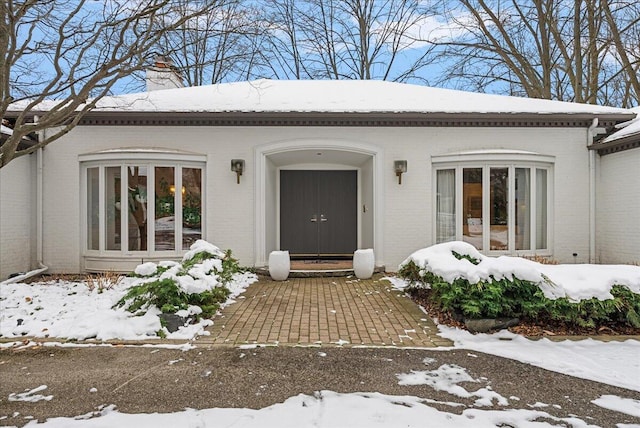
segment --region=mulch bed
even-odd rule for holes
[[[615,336],[622,335],[640,335],[640,328],[636,328],[626,325],[613,323],[599,326],[595,328],[585,328],[551,320],[538,320],[522,319],[518,325],[509,328],[508,330],[516,334],[532,337],[571,336],[584,336],[607,335]],[[418,289],[408,293],[414,302],[424,308],[431,318],[437,318],[439,324],[441,324],[462,329],[466,329],[465,324],[448,312],[444,312],[430,304],[428,297],[428,290]]]

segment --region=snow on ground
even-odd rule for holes
[[[640,341],[634,340],[603,342],[591,339],[577,340],[579,341],[566,340],[558,342],[551,341],[545,338],[534,341],[512,333],[506,330],[492,334],[472,334],[467,331],[439,325],[440,335],[453,341],[454,347],[482,352],[523,362],[552,371],[638,391],[640,391]]]
[[[426,420],[430,426],[455,427],[493,427],[497,426],[542,427],[556,426],[591,427],[588,423],[575,417],[557,418],[542,410],[550,405],[543,403],[529,405],[530,409],[487,410],[482,408],[492,403],[507,406],[510,400],[519,401],[516,397],[505,398],[487,385],[470,392],[458,384],[462,382],[482,383],[483,379],[473,379],[463,367],[445,364],[437,368],[396,374],[400,385],[424,384],[462,398],[478,397],[473,408],[466,408],[461,415],[446,412],[430,406],[435,401],[411,396],[389,396],[374,392],[343,394],[330,391],[316,392],[313,396],[299,395],[264,409],[220,409],[188,410],[169,414],[124,414],[109,405],[99,412],[74,418],[53,418],[42,424],[32,421],[27,426],[60,427],[135,427],[212,426],[263,427],[351,426],[374,427],[424,426]],[[23,334],[38,337],[153,339],[160,325],[156,310],[137,318],[122,309],[111,309],[135,280],[127,279],[101,292],[79,282],[68,282],[1,285],[0,290],[0,336],[21,338]],[[561,373],[630,389],[640,392],[640,340],[607,343],[591,340],[553,342],[547,339],[532,341],[506,331],[490,334],[473,334],[440,325],[440,334],[454,342],[454,348],[473,350],[516,360]],[[474,278],[516,275],[522,278],[548,278],[554,283],[553,292],[567,295],[575,299],[593,297],[606,298],[611,285],[623,283],[636,292],[640,289],[640,268],[575,265],[565,266],[550,266],[513,258],[487,258],[456,243],[427,254],[422,250],[411,256],[437,270],[446,262],[448,270],[441,275],[467,275]],[[592,402],[598,406],[633,416],[640,416],[640,401],[604,394]],[[10,399],[38,401],[62,398],[36,394],[47,388],[43,385],[28,391],[11,394]],[[236,276],[230,287],[234,298],[256,279],[248,273]],[[169,337],[190,338],[204,330],[204,324],[180,330]],[[453,247],[461,254],[468,254],[480,261],[477,266],[450,256]],[[401,289],[406,285],[402,280],[390,277],[393,288]],[[148,265],[139,268],[142,274],[151,274],[157,267]],[[461,402],[438,403],[454,407],[465,406]],[[423,363],[428,366],[436,361],[427,357]]]
[[[27,284],[7,284],[0,286],[0,337],[17,338],[24,336],[39,337],[52,337],[82,340],[93,338],[100,340],[120,339],[125,340],[144,340],[159,338],[156,333],[162,328],[159,317],[160,310],[152,307],[145,315],[136,316],[122,308],[112,308],[136,281],[132,278],[126,278],[109,288],[101,292],[97,289],[90,290],[86,283],[65,281]],[[189,340],[204,333],[204,328],[212,324],[210,320],[202,320],[196,323],[182,327],[174,333],[167,333],[167,338]],[[225,304],[232,303],[234,298],[243,292],[249,284],[255,281],[255,276],[251,274],[238,274],[229,285],[232,294]]]
[[[127,279],[102,292],[95,288],[91,291],[86,283],[64,281],[27,284],[22,283],[3,285],[0,289],[0,336],[5,337],[20,337],[24,336],[65,338],[82,340],[92,338],[102,340],[117,339],[132,340],[156,337],[156,332],[161,329],[158,309],[152,309],[142,316],[135,316],[122,308],[111,309],[134,281]]]
[[[601,407],[623,413],[640,418],[640,400],[629,399],[616,396],[612,395],[604,395],[591,402]]]
[[[35,393],[42,391],[48,388],[45,384],[40,386],[22,393],[11,393],[8,397],[8,401],[24,401],[28,402],[49,401],[53,399],[53,395],[49,395],[47,396]]]
[[[85,282],[58,281],[27,284],[3,284],[0,288],[0,337],[11,338],[20,338],[24,336],[61,338],[82,340],[93,338],[100,340],[120,339],[125,340],[146,340],[159,338],[158,333],[162,328],[158,308],[152,307],[142,316],[132,314],[123,308],[114,306],[126,293],[131,286],[154,279],[158,266],[168,268],[160,278],[174,278],[186,292],[200,292],[220,285],[217,274],[221,269],[221,259],[207,259],[191,268],[188,275],[177,275],[181,265],[175,262],[145,263],[134,269],[138,275],[149,276],[145,278],[123,278],[116,283],[103,287],[93,287]],[[164,329],[166,338],[191,340],[198,335],[209,334],[205,330],[213,321],[204,319],[196,323],[181,327],[173,334]],[[227,285],[231,292],[228,299],[222,306],[228,305],[252,283],[257,280],[256,275],[249,273],[237,273]],[[196,253],[204,251],[221,257],[225,254],[212,244],[200,240],[193,244],[183,260],[190,260]],[[192,307],[184,313],[178,314],[185,316],[201,312],[200,307]]]
[[[469,243],[454,241],[436,245],[416,251],[403,262],[401,266],[411,261],[424,270],[434,273],[450,283],[459,278],[463,278],[474,284],[480,281],[488,281],[492,278],[499,280],[504,278],[511,279],[515,277],[538,284],[545,296],[552,299],[566,297],[574,301],[595,298],[602,300],[614,298],[609,291],[615,285],[623,285],[629,288],[632,292],[640,294],[640,266],[626,265],[605,265],[571,264],[556,265],[542,264],[524,258],[507,256],[489,257],[482,254]],[[454,250],[458,254],[475,259],[479,263],[475,264],[465,258],[459,259],[453,255]]]
[[[479,407],[494,405],[494,399],[498,405],[505,406],[509,404],[507,399],[494,391],[489,386],[477,389],[476,391],[470,392],[458,384],[462,382],[479,382],[480,380],[472,378],[467,372],[465,368],[455,365],[443,364],[438,369],[426,371],[414,371],[397,375],[400,385],[427,385],[438,391],[444,391],[456,396],[464,398],[479,397],[474,404]]]
[[[241,428],[258,427],[337,427],[341,426],[374,428],[413,427],[436,427],[477,428],[502,426],[533,427],[570,426],[576,428],[595,427],[578,418],[557,418],[543,411],[523,409],[496,410],[466,409],[459,415],[438,410],[430,406],[421,398],[409,396],[391,396],[378,393],[355,393],[345,394],[329,391],[319,391],[312,396],[301,394],[290,398],[283,402],[259,410],[230,408],[224,409],[187,410],[168,414],[123,414],[108,406],[96,414],[83,415],[76,418],[53,418],[42,424],[32,422],[26,425],[49,428],[100,427],[171,428],[175,426],[213,427],[230,426]],[[535,421],[545,417],[547,421]],[[548,420],[554,421],[553,426]]]

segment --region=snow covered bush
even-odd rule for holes
[[[487,257],[478,252],[472,245],[462,242],[449,242],[423,249],[414,253],[400,265],[399,275],[408,280],[413,288],[428,288],[428,300],[441,310],[472,319],[483,318],[522,317],[532,319],[548,319],[591,328],[609,322],[625,323],[640,328],[640,266],[574,265],[546,265],[518,257]]]
[[[136,267],[133,275],[139,278],[139,282],[131,287],[115,306],[126,308],[129,312],[144,314],[149,307],[157,307],[164,313],[172,314],[177,313],[182,316],[193,316],[197,319],[214,316],[221,303],[226,301],[231,292],[227,286],[237,276],[245,273],[236,259],[232,257],[230,249],[224,252],[215,246],[203,240],[198,240],[191,247],[180,263],[168,261],[158,263],[145,263]]]

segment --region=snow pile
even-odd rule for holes
[[[594,298],[601,300],[612,299],[610,291],[615,284],[625,286],[635,293],[640,294],[640,266],[624,265],[592,265],[586,264],[564,265],[546,265],[522,258],[505,256],[495,257],[484,256],[469,243],[455,241],[436,245],[416,251],[403,261],[400,267],[412,262],[421,269],[421,277],[426,272],[430,272],[451,283],[460,278],[466,279],[469,283],[474,284],[480,281],[487,281],[516,278],[537,284],[547,298],[554,299],[565,297],[572,301],[577,301]],[[454,252],[460,256],[454,256]]]

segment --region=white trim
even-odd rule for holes
[[[437,238],[437,171],[455,169],[455,208],[456,240],[463,240],[463,173],[464,169],[482,168],[482,219],[483,231],[481,252],[490,255],[519,254],[548,256],[552,254],[553,244],[553,199],[553,170],[554,162],[546,162],[534,161],[527,155],[521,160],[510,157],[510,160],[501,162],[490,157],[483,162],[473,155],[469,160],[466,156],[456,155],[458,160],[454,162],[448,157],[446,161],[434,162],[432,170],[432,199],[433,213],[432,230],[434,238]],[[508,168],[508,250],[490,250],[490,172],[491,168]],[[529,168],[531,176],[529,186],[530,190],[530,250],[515,250],[515,172],[516,168]],[[547,175],[547,214],[546,222],[547,230],[546,249],[536,249],[536,192],[537,170],[545,170]],[[553,157],[540,155],[539,159],[554,159]],[[482,152],[482,159],[488,153]],[[517,154],[511,152],[510,156]]]
[[[192,168],[201,170],[201,236],[204,237],[206,232],[206,173],[207,163],[201,160],[206,156],[197,156],[201,161],[184,160],[195,158],[190,156],[175,158],[175,153],[169,157],[155,152],[137,153],[146,157],[138,159],[129,157],[130,152],[120,151],[121,157],[92,155],[79,157],[85,160],[80,164],[81,178],[81,219],[80,223],[81,255],[85,269],[87,260],[107,259],[120,260],[127,265],[126,260],[163,259],[179,258],[184,254],[181,221],[174,221],[174,246],[172,250],[155,250],[155,216],[155,167],[173,167],[174,181],[176,188],[174,195],[174,218],[182,219],[182,174],[184,168]],[[147,229],[147,249],[142,251],[130,250],[128,238],[128,167],[142,167],[146,169]],[[107,250],[106,227],[106,195],[107,179],[106,170],[111,167],[119,168],[121,179],[120,196],[120,250]],[[99,250],[88,249],[88,228],[87,171],[91,168],[98,168],[99,184]]]
[[[280,171],[285,170],[299,170],[334,171],[356,171],[357,189],[356,195],[357,231],[357,240],[356,244],[358,249],[362,248],[362,215],[361,204],[362,206],[361,168],[345,166],[346,165],[324,164],[294,164],[276,168],[277,173],[276,176],[276,247],[281,248],[280,239],[280,188]]]
[[[159,149],[130,148],[126,149],[108,150],[83,154],[78,155],[78,161],[83,162],[99,161],[102,162],[113,160],[129,162],[132,161],[150,161],[165,160],[171,162],[206,162],[207,156],[202,154],[166,149]]]
[[[555,156],[541,154],[533,152],[524,151],[502,150],[483,150],[481,151],[469,151],[443,154],[439,155],[431,155],[432,164],[453,163],[471,163],[475,162],[486,163],[499,163],[509,162],[520,163],[525,162],[544,163],[555,164]]]
[[[328,150],[341,151],[360,154],[370,157],[372,161],[373,213],[373,233],[374,251],[377,266],[384,264],[383,230],[384,206],[384,177],[382,169],[384,154],[383,148],[374,145],[347,140],[301,139],[294,139],[264,144],[254,148],[255,172],[255,192],[254,199],[255,203],[254,258],[254,266],[266,266],[267,262],[266,233],[267,229],[266,196],[267,191],[266,186],[267,160],[269,156],[281,153],[305,150]],[[362,179],[359,175],[358,204],[358,212],[361,217],[361,185]],[[360,245],[361,239],[361,224],[359,216],[358,239]],[[345,166],[345,169],[360,169],[357,165]],[[276,202],[276,224],[279,214]],[[340,164],[331,164],[334,169]],[[276,240],[279,241],[279,232],[276,236]],[[277,172],[281,168],[285,166],[276,167]]]

